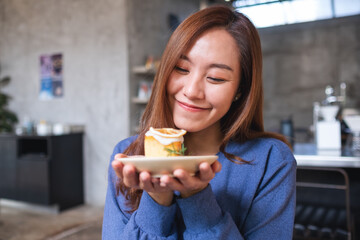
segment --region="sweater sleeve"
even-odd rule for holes
[[[238,240],[244,239],[241,235],[238,228],[234,222],[230,214],[222,211],[221,207],[219,206],[213,193],[210,184],[204,190],[190,197],[182,199],[180,198],[176,201],[181,211],[186,231],[183,233],[184,239],[221,239],[225,240],[240,239]]]
[[[296,174],[296,162],[289,148],[279,145],[274,145],[270,150],[268,154],[263,176],[261,180],[242,229],[241,230],[244,234],[244,239],[275,239],[288,240],[292,239],[293,228],[295,213]]]
[[[156,239],[177,239],[176,234],[174,221],[176,213],[176,203],[168,207],[157,204],[145,191],[143,192],[138,209],[131,214],[126,212],[127,208],[124,196],[116,194],[115,184],[117,179],[114,171],[111,166],[111,160],[110,162],[108,177],[108,186],[105,204],[103,220],[102,237],[103,240],[130,239],[145,239],[149,240]],[[121,152],[118,145],[115,149],[111,159],[112,160],[115,154]]]

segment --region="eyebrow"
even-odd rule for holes
[[[219,68],[231,71],[234,71],[231,67],[225,64],[215,63],[211,63],[209,67],[212,68]],[[181,55],[180,58],[181,59],[188,61],[191,63],[192,63],[190,59],[186,56],[185,55]]]
[[[219,68],[231,71],[234,71],[231,67],[225,64],[219,64],[213,63],[215,64],[212,64],[211,63],[210,68]]]

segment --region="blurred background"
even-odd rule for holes
[[[234,1],[212,0],[152,0],[148,1],[132,0],[31,0],[0,0],[0,79],[10,78],[0,86],[0,92],[7,96],[4,109],[16,115],[11,131],[4,130],[0,139],[0,180],[0,239],[82,239],[74,234],[89,229],[86,239],[99,239],[100,226],[107,185],[107,170],[111,154],[116,143],[136,132],[138,122],[151,90],[151,82],[166,42],[176,26],[188,16],[202,8],[217,4],[228,5],[248,16],[258,28],[263,50],[264,118],[266,130],[289,134],[293,143],[315,143],[314,102],[322,103],[332,96],[342,97],[334,101],[341,103],[341,109],[353,109],[356,114],[360,106],[360,0],[238,0]],[[12,143],[16,144],[14,157],[23,157],[23,162],[35,160],[28,155],[55,159],[58,152],[78,152],[75,156],[61,155],[69,160],[57,169],[63,168],[61,174],[49,165],[36,165],[37,170],[43,168],[49,170],[43,179],[53,179],[52,175],[70,176],[67,183],[66,178],[56,186],[78,182],[74,189],[79,195],[72,204],[64,200],[64,210],[56,205],[55,197],[57,189],[50,183],[45,186],[51,196],[37,201],[33,196],[38,194],[35,189],[27,198],[18,193],[9,193],[8,187],[14,177],[6,167],[10,164],[15,175],[15,166],[5,160]],[[19,223],[30,222],[34,218],[38,223],[19,230]],[[46,74],[46,59],[50,61],[51,74]],[[286,123],[291,123],[290,133],[283,130]],[[24,164],[23,173],[34,172]],[[72,161],[77,171],[72,174]],[[47,226],[53,222],[56,229]],[[75,148],[70,151],[66,143]],[[78,213],[70,212],[75,207]],[[62,138],[63,134],[70,138]]]

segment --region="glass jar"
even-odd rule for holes
[[[360,131],[355,131],[352,133],[351,150],[353,155],[358,157],[359,155],[360,157]]]

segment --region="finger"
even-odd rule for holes
[[[159,178],[160,184],[158,184],[162,187],[165,187],[171,189],[173,191],[182,191],[184,188],[182,184],[176,179],[168,175],[162,175],[160,179]]]
[[[123,180],[125,185],[129,187],[138,187],[139,183],[138,175],[134,166],[130,164],[126,164],[123,168]]]
[[[199,166],[199,177],[201,181],[210,181],[213,177],[214,179],[215,174],[210,165],[206,162],[201,162]]]
[[[160,178],[156,177],[152,177],[151,180],[152,186],[153,184],[154,189],[160,188]]]
[[[160,178],[158,178],[159,182],[159,185],[162,187],[167,187],[169,183],[173,180],[173,177],[170,176],[166,174],[163,175],[162,174]]]
[[[157,192],[163,192],[174,191],[171,189],[166,185],[161,183],[160,178],[156,178],[156,180],[152,181],[154,189]]]
[[[211,167],[215,173],[217,173],[221,171],[222,167],[221,163],[219,161],[215,161],[211,166]]]
[[[151,180],[153,185],[158,184],[159,186],[160,182],[160,178],[156,177],[152,177]]]
[[[124,164],[122,162],[118,161],[112,161],[111,165],[115,172],[118,178],[122,179],[123,177],[123,170]]]
[[[194,184],[194,181],[188,172],[182,169],[176,169],[173,173],[174,177],[176,177],[183,186],[184,184],[187,188],[191,188]]]
[[[151,175],[147,172],[144,171],[139,174],[139,187],[144,190],[148,192],[150,192],[154,191],[153,183],[152,182]]]

